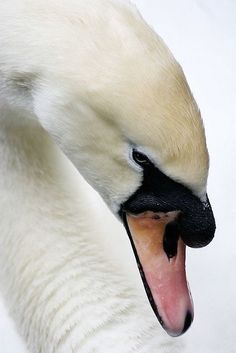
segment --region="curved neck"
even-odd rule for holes
[[[0,210],[1,214],[0,233],[0,272],[1,286],[10,309],[14,316],[19,330],[25,337],[31,351],[50,352],[85,353],[95,351],[99,353],[134,352],[148,352],[156,350],[158,344],[162,345],[166,339],[157,338],[157,324],[147,303],[137,297],[122,276],[112,269],[112,265],[105,261],[95,240],[100,227],[97,222],[94,228],[92,209],[86,206],[83,181],[76,195],[70,184],[71,179],[63,171],[64,159],[45,131],[36,122],[2,109],[0,136],[0,187],[1,197]]]

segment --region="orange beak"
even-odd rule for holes
[[[174,211],[166,213],[148,211],[138,215],[126,214],[126,219],[131,241],[136,257],[147,294],[151,304],[163,327],[172,336],[178,336],[184,333],[189,327],[193,319],[193,305],[186,278],[185,263],[185,245],[181,239],[178,229],[176,226],[179,215],[179,211]]]

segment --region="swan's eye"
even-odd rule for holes
[[[138,164],[142,166],[145,165],[150,165],[151,163],[148,157],[144,154],[135,150],[133,150],[132,156],[134,161]]]

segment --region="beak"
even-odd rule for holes
[[[186,277],[185,265],[186,245],[193,247],[201,247],[207,245],[213,238],[215,230],[215,220],[208,200],[204,203],[185,187],[175,182],[158,170],[153,177],[150,170],[148,174],[149,179],[145,178],[145,172],[142,186],[121,206],[120,215],[129,236],[146,292],[151,305],[163,328],[172,336],[178,336],[184,333],[190,326],[193,320],[194,312],[192,299]]]
[[[160,322],[169,335],[174,336],[178,336],[184,333],[189,327],[193,319],[193,305],[186,278],[185,267],[185,245],[180,237],[177,220],[179,216],[178,212],[162,213],[146,212],[138,215],[126,214],[125,225],[131,241],[138,265],[149,300],[154,311]]]

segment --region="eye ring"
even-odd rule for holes
[[[134,161],[138,164],[142,166],[145,165],[150,165],[151,163],[148,157],[144,154],[136,150],[133,150],[132,153],[132,157]]]

